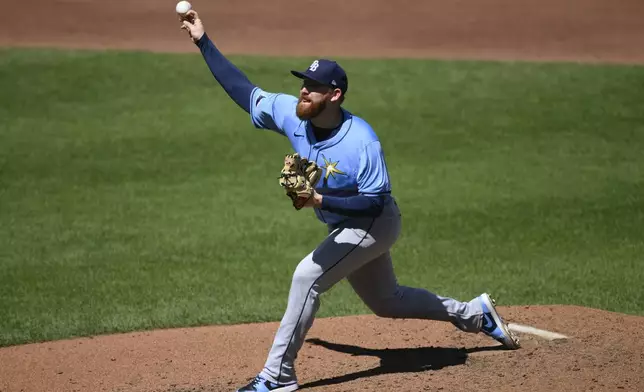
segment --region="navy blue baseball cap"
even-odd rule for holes
[[[317,59],[304,72],[294,71],[290,71],[293,75],[301,79],[309,79],[334,88],[339,88],[344,95],[348,89],[348,79],[346,73],[338,63],[332,60],[324,59]]]

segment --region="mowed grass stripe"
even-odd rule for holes
[[[283,312],[293,269],[326,233],[309,211],[293,211],[278,185],[276,176],[283,155],[291,150],[286,138],[253,128],[247,115],[223,93],[199,55],[37,50],[1,50],[0,55],[0,321],[0,345],[131,330],[207,324],[279,320]],[[403,235],[393,251],[399,282],[467,300],[483,291],[495,292],[501,304],[575,304],[643,315],[644,193],[644,113],[642,109],[644,68],[637,66],[341,59],[351,78],[346,107],[371,122],[382,139],[404,221]],[[265,90],[297,94],[298,82],[287,71],[306,67],[312,59],[237,57],[231,59]],[[344,281],[323,297],[320,317],[369,312]]]

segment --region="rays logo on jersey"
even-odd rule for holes
[[[334,179],[336,178],[336,174],[339,175],[345,175],[347,174],[337,168],[339,161],[333,162],[331,160],[327,160],[327,159],[323,154],[323,157],[325,164],[322,168],[325,170],[324,181],[324,186],[326,187],[328,183],[328,180],[329,176],[333,177]]]

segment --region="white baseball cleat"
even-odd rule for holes
[[[263,378],[262,376],[258,375],[251,382],[245,386],[237,390],[237,392],[291,392],[295,391],[299,389],[298,383],[283,384],[279,384],[273,383]]]
[[[482,293],[478,298],[481,303],[483,311],[483,323],[481,331],[501,343],[508,349],[516,349],[520,348],[519,340],[510,330],[496,310],[495,307],[495,301],[486,293]]]

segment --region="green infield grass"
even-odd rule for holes
[[[36,341],[155,328],[280,320],[294,267],[326,234],[310,210],[295,211],[277,183],[283,155],[291,151],[288,141],[275,133],[254,129],[249,118],[219,87],[197,51],[193,55],[12,49],[0,50],[0,346]],[[393,252],[399,282],[465,300],[487,290],[495,295],[500,305],[571,304],[644,315],[644,67],[543,63],[341,59],[351,79],[345,107],[370,122],[382,139],[392,176],[394,192],[403,213],[403,233]],[[306,68],[312,59],[236,57],[231,58],[254,82],[267,90],[297,94],[299,83],[288,70]],[[323,296],[319,317],[369,313],[345,281]]]

